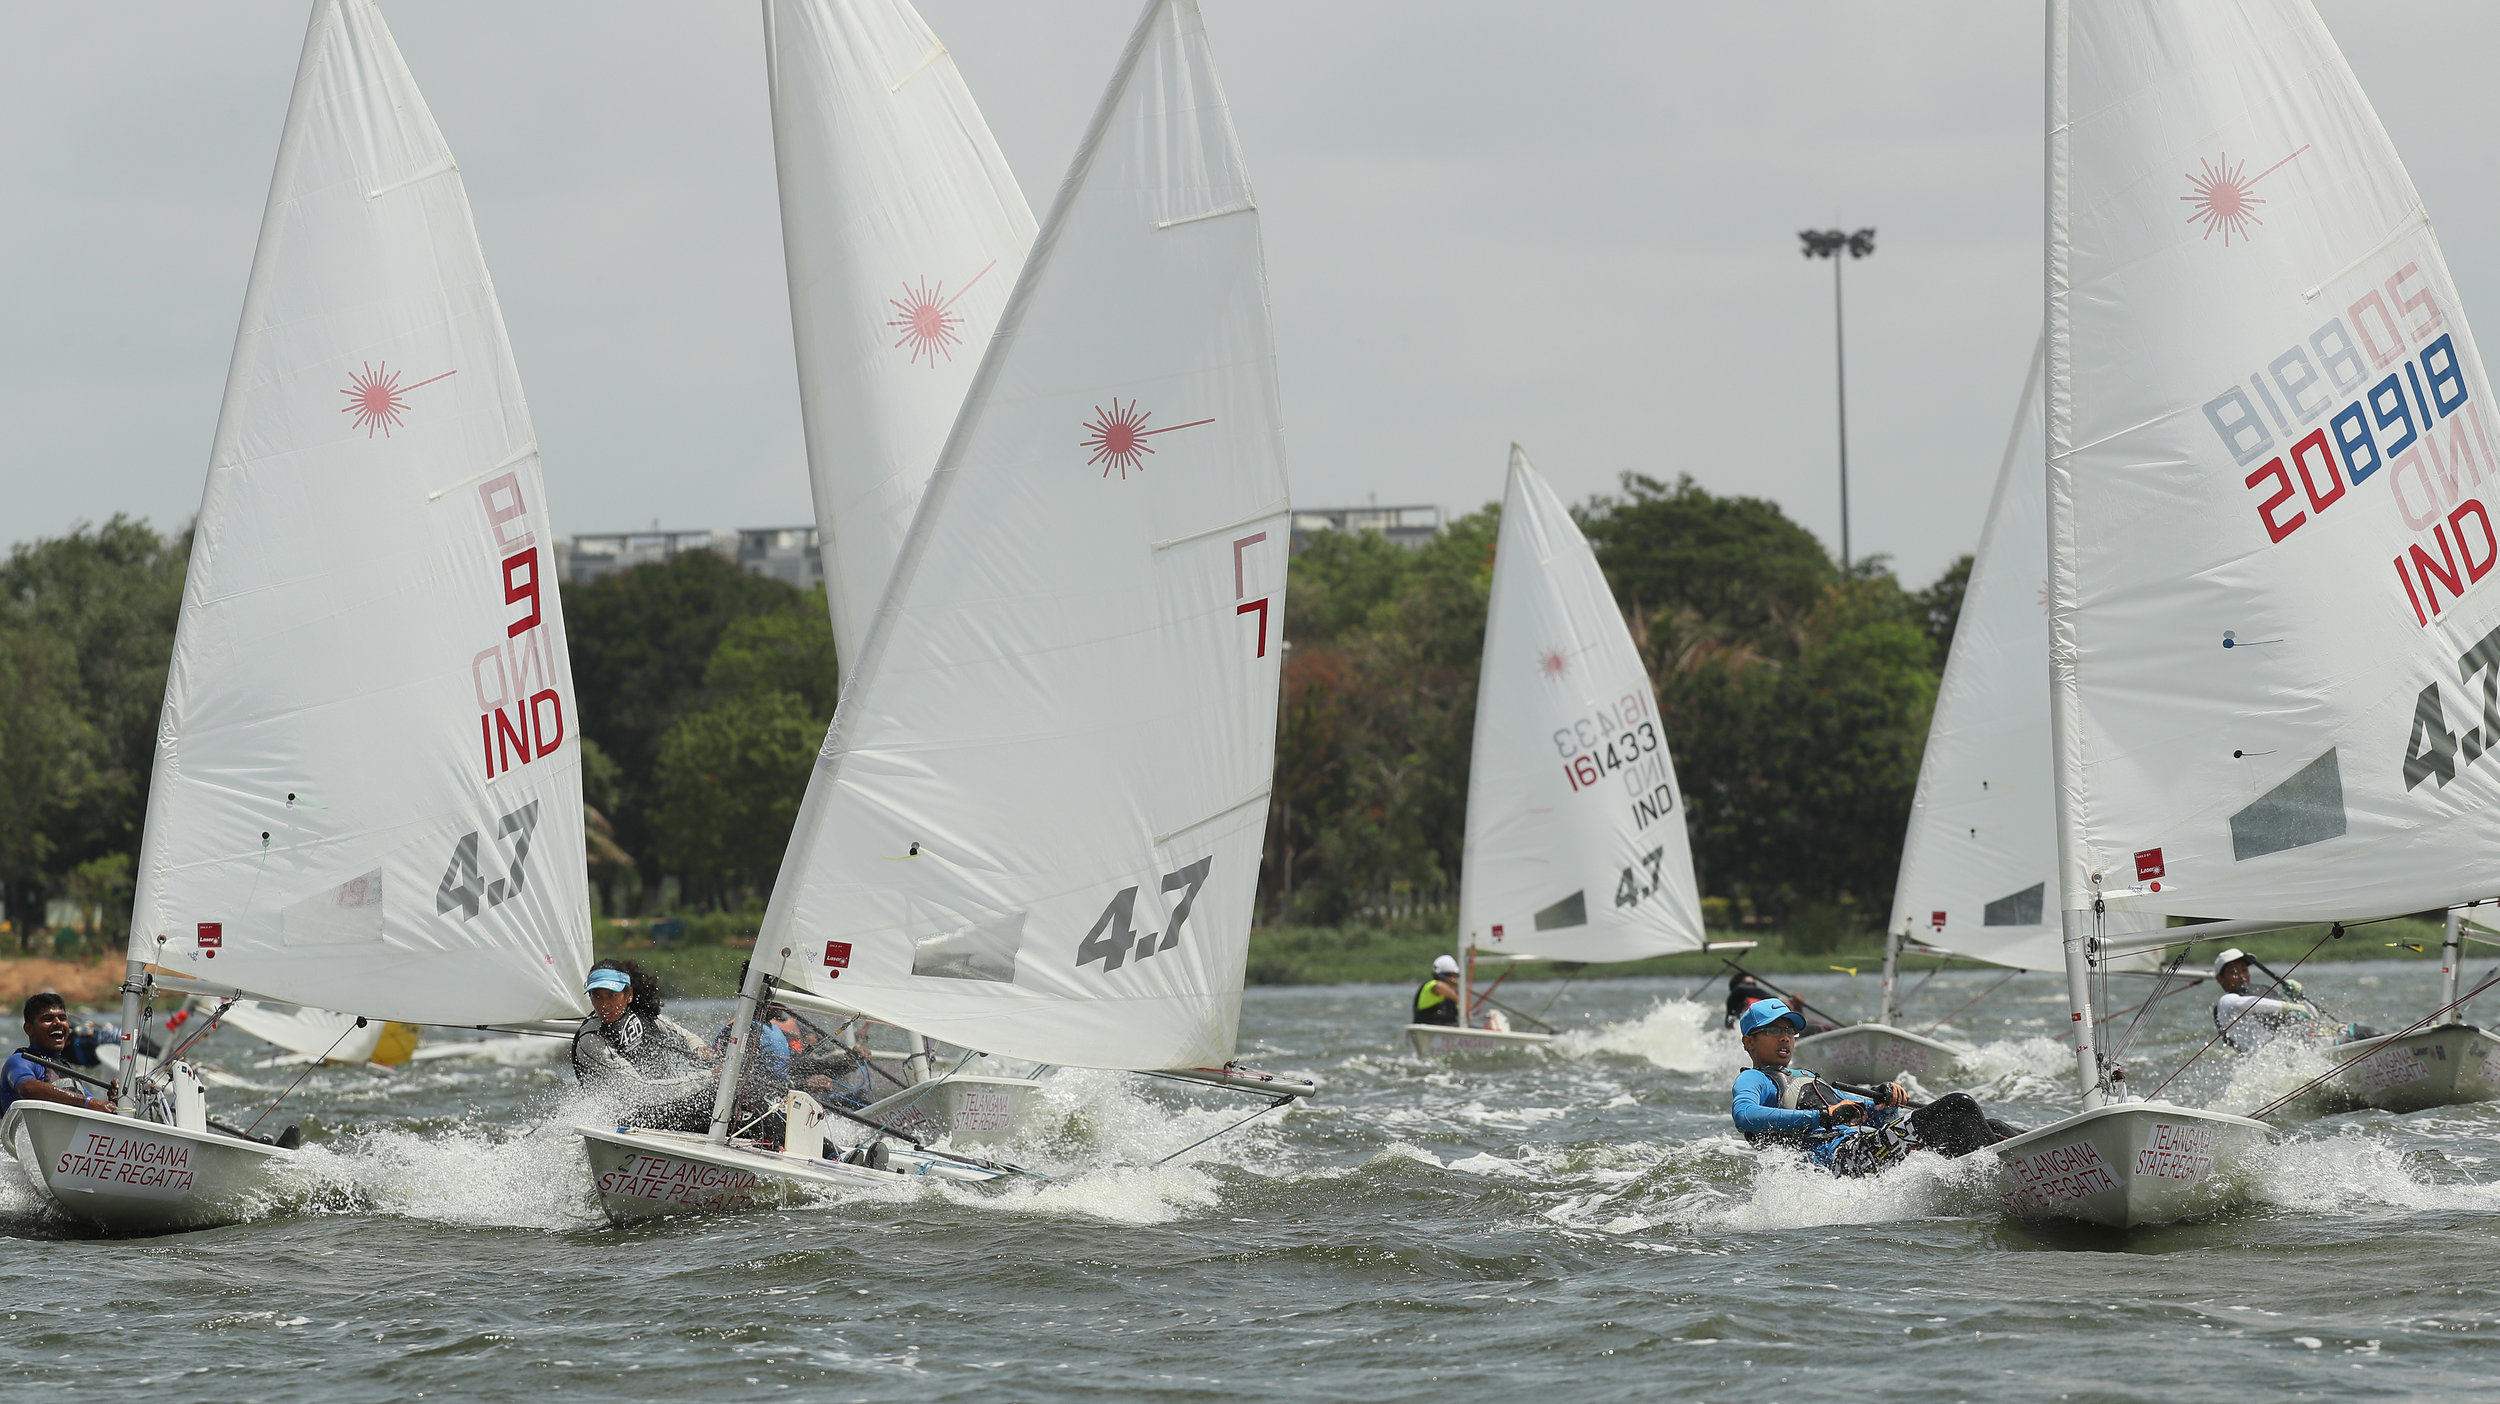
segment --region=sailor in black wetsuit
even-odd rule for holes
[[[585,982],[594,1013],[575,1030],[571,1057],[578,1082],[617,1094],[630,1106],[636,1123],[662,1129],[701,1130],[709,1128],[712,1079],[700,1069],[713,1061],[710,1050],[697,1036],[661,1013],[657,981],[631,962],[610,959],[595,964]]]

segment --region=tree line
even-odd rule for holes
[[[1845,569],[1773,503],[1627,473],[1618,490],[1574,509],[1615,591],[1652,680],[1681,783],[1699,878],[1714,925],[1752,921],[1834,941],[1881,923],[1940,671],[1969,571],[1967,557],[1925,589],[1904,588],[1880,558]],[[839,671],[823,598],[697,550],[562,592],[581,728],[594,900],[607,914],[756,909],[768,895],[838,694]],[[1264,923],[1448,922],[1460,869],[1476,683],[1499,518],[1489,506],[1414,549],[1371,534],[1315,534],[1290,565],[1275,780],[1259,897]],[[118,934],[125,921],[189,536],[121,519],[13,548],[0,578],[0,890],[20,939],[41,925],[47,903],[67,897]]]

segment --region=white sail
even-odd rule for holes
[[[583,1012],[578,980],[590,957],[578,729],[537,446],[458,170],[377,10],[365,0],[316,3],[277,161],[198,519],[166,696],[138,878],[130,957],[270,999],[420,1023],[518,1020]]]
[[[2068,130],[2052,137],[2052,208],[2049,444],[2060,677],[2074,723],[2060,739],[2075,828],[2061,879],[2068,910],[2088,909],[2097,890],[2118,910],[2261,919],[2328,919],[2440,907],[2500,890],[2500,580],[2484,588],[2500,549],[2489,507],[2500,417],[2426,211],[2366,97],[2306,0],[2247,0],[2234,4],[2093,3],[2072,9]]]
[[[783,977],[870,1014],[960,1045],[1041,1061],[1113,1069],[1218,1063],[1231,1054],[1272,769],[1289,505],[1258,215],[1195,4],[1157,0],[1142,18],[1013,294],[937,468],[816,770],[758,942]]]
[[[1034,218],[950,55],[907,0],[765,0],[764,17],[783,227],[803,419],[837,652],[845,670],[855,666],[927,480],[1034,236]]]
[[[371,1018],[359,1027],[355,1016],[317,1008],[245,1000],[236,1003],[221,1017],[221,1024],[294,1054],[337,1064],[374,1063],[392,1067],[407,1064],[415,1052],[419,1032],[413,1025]]]
[[[1567,510],[1521,448],[1512,446],[1498,537],[1476,708],[1461,885],[1460,928],[1466,944],[1480,951],[1578,961],[1618,961],[1699,948],[1705,939],[1682,802],[1650,680],[1596,557]]]

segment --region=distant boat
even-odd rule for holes
[[[1257,210],[1195,3],[1159,0],[1146,8],[1004,311],[928,486],[820,757],[744,983],[710,1135],[584,1128],[604,1208],[612,1219],[773,1198],[793,1188],[884,1175],[826,1159],[812,1113],[792,1102],[790,1136],[779,1151],[740,1140],[730,1114],[755,1012],[767,1000],[872,1017],[982,1052],[1056,1065],[1143,1070],[1198,1068],[1228,1082],[1273,762],[1289,505]],[[894,1151],[894,1169],[971,1179],[1001,1173],[965,1158]]]
[[[371,0],[319,0],[312,9],[225,394],[176,635],[137,879],[122,1026],[140,1030],[157,999],[202,993],[358,1012],[372,1025],[514,1023],[581,1014],[590,937],[575,708],[537,446],[457,166]],[[133,1057],[117,1071],[119,1116],[19,1100],[0,1139],[28,1145],[39,1181],[69,1214],[113,1230],[148,1232],[226,1222],[243,1212],[283,1148],[209,1118],[199,1078],[176,1044],[163,1062]]]
[[[1476,703],[1459,912],[1462,1005],[1458,1027],[1410,1023],[1404,1033],[1418,1055],[1532,1046],[1548,1042],[1551,1031],[1488,1027],[1491,992],[1476,994],[1474,968],[1478,960],[1610,962],[1701,949],[1706,941],[1680,791],[1649,675],[1596,557],[1565,506],[1519,446],[1511,446]]]
[[[2363,920],[2457,905],[2500,890],[2500,768],[2480,764],[2495,726],[2480,702],[2500,654],[2500,589],[2479,588],[2500,551],[2483,498],[2492,468],[2488,385],[2421,198],[2333,40],[2306,0],[2171,5],[2053,1],[2049,8],[2047,375],[2052,707],[2059,802],[2059,909],[2083,1100],[2080,1114],[1998,1146],[2011,1213],[2122,1225],[2172,1221],[2237,1201],[2268,1132],[2262,1121],[2138,1099],[2098,1039],[2108,957],[2292,925]],[[2109,913],[2209,917],[2209,924],[2127,935],[2102,928]]]

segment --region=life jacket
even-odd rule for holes
[[[1427,979],[1419,986],[1414,999],[1412,1023],[1456,1026],[1459,1022],[1456,1000],[1440,992],[1437,987],[1443,977],[1436,975]]]
[[[603,1023],[595,1014],[583,1020],[573,1037],[574,1063],[577,1079],[587,1079],[592,1066],[583,1056],[582,1045],[586,1040],[595,1039],[607,1044],[636,1072],[647,1078],[662,1078],[674,1073],[666,1046],[667,1041],[640,1011],[630,1010],[613,1025]]]
[[[1810,1073],[1790,1068],[1756,1068],[1771,1078],[1780,1091],[1780,1104],[1783,1109],[1821,1111],[1842,1099],[1829,1085]]]

